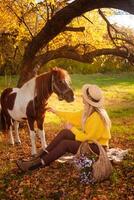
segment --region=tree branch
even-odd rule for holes
[[[109,37],[114,45],[118,48],[118,46],[114,40],[113,35],[112,37],[111,29],[115,31],[115,33],[119,33],[117,29],[110,23],[104,14],[101,10],[102,9],[98,9],[98,11],[103,20],[105,21],[107,25],[107,29]]]
[[[134,2],[131,0],[125,1],[127,0],[108,0],[110,1],[104,0],[75,0],[67,6],[60,10],[53,16],[51,20],[50,19],[42,29],[31,42],[27,47],[24,55],[24,59],[25,61],[27,60],[32,61],[37,52],[57,35],[64,29],[66,25],[70,23],[73,18],[80,16],[84,13],[88,11],[90,11],[94,9],[105,8],[114,8],[121,9],[127,11],[131,13],[134,13]]]
[[[60,33],[63,31],[67,24],[68,24],[76,17],[78,17],[84,14],[85,12],[101,8],[111,8],[120,9],[128,12],[132,14],[134,14],[134,1],[132,0],[81,0],[74,0],[68,5],[56,12],[54,16],[48,21],[47,22],[40,32],[36,35],[28,45],[25,50],[22,65],[21,77],[18,82],[18,86],[20,86],[26,81],[34,75],[33,72],[34,65],[33,64],[36,54]]]
[[[80,32],[84,32],[85,28],[86,27],[70,27],[68,26],[64,28],[63,31],[67,31]]]
[[[133,41],[125,38],[115,37],[113,37],[114,40],[120,40],[125,42],[130,45],[134,47],[134,43],[132,42]]]
[[[20,23],[23,23],[26,27],[28,31],[31,36],[32,39],[33,37],[33,35],[31,31],[25,21],[23,16],[21,17],[19,17],[12,7],[8,6],[7,6],[14,14],[18,19]]]
[[[124,39],[125,35],[125,34],[120,31],[117,30],[108,20],[104,14],[101,10],[102,9],[98,9],[98,11],[102,18],[103,18],[107,25],[107,28],[108,34],[111,40],[116,47],[116,48],[120,48],[121,50],[121,48],[125,50],[126,50],[127,54],[129,53],[129,49],[128,48],[125,44],[121,44],[120,46],[115,43],[119,40],[123,42],[127,42],[126,43],[131,45],[134,46],[134,43],[133,45],[132,41],[129,40],[125,38]],[[116,37],[113,37],[111,31],[111,29],[115,31]],[[117,36],[117,34],[121,34],[119,35],[123,36],[123,38]]]
[[[36,57],[34,65],[35,67],[38,66],[38,68],[46,63],[51,60],[53,60],[59,58],[63,58],[72,59],[80,62],[87,63],[92,63],[96,57],[104,55],[113,55],[118,57],[122,57],[123,58],[128,59],[129,62],[134,63],[134,55],[131,53],[130,52],[129,55],[127,51],[123,49],[119,49],[115,48],[114,49],[108,48],[97,49],[86,53],[85,54],[81,54],[77,51],[78,45],[77,47],[69,46],[65,46],[61,47],[56,50],[52,50],[46,53]]]
[[[81,16],[86,19],[86,20],[92,24],[94,23],[84,15]]]

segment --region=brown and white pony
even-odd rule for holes
[[[17,123],[26,119],[28,123],[30,134],[31,143],[32,147],[31,154],[34,155],[37,153],[36,150],[35,139],[36,133],[34,127],[34,122],[37,122],[38,131],[41,141],[42,148],[45,148],[46,146],[45,132],[43,128],[43,123],[47,105],[47,101],[53,92],[57,95],[59,100],[65,100],[68,102],[72,102],[74,99],[74,94],[72,90],[69,85],[70,78],[68,74],[65,70],[55,67],[50,72],[44,73],[38,76],[33,78],[27,82],[20,88],[8,88],[3,91],[1,95],[1,122],[3,126],[3,130],[9,132],[10,138],[10,143],[14,145],[14,138],[12,132],[12,128],[13,122],[15,127],[15,143],[21,143],[19,136],[18,129],[19,123]]]

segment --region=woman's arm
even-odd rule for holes
[[[81,121],[82,115],[82,111],[76,112],[68,112],[56,111],[56,110],[52,108],[48,108],[47,111],[50,112],[54,113],[55,114],[61,118],[61,119],[70,123],[76,126],[81,127]]]
[[[82,141],[90,140],[90,138],[89,134],[84,133],[84,132],[79,130],[75,127],[72,127],[71,130],[74,134],[75,135],[75,139],[78,141],[84,142]]]

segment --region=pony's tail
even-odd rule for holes
[[[0,102],[0,128],[2,131],[6,131],[8,128],[8,116],[7,112],[5,108],[6,108],[6,100],[7,96],[11,93],[9,92],[12,92],[12,88],[7,88],[1,93]]]
[[[4,106],[5,97],[7,92],[7,90],[4,90],[1,95],[0,100],[0,131],[5,132],[7,129],[7,122],[5,113],[3,107],[4,109],[5,104]]]
[[[2,109],[1,108],[0,115],[0,131],[4,132],[8,129],[7,128],[6,118]]]

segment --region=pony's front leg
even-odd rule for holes
[[[19,130],[18,132],[19,126],[19,122],[15,121],[14,122],[15,137],[15,143],[17,144],[21,144],[21,141],[19,135]]]
[[[41,142],[42,149],[46,150],[45,149],[47,146],[45,135],[45,130],[44,129],[42,130],[38,129],[38,132]]]
[[[32,148],[31,151],[31,155],[34,156],[37,154],[36,145],[35,141],[36,133],[34,130],[34,120],[32,119],[28,119],[28,122],[30,134],[31,144]]]
[[[41,142],[42,149],[45,149],[47,146],[45,134],[45,131],[43,127],[44,118],[43,118],[39,120],[37,120],[38,132]]]
[[[36,146],[35,141],[36,135],[35,131],[31,130],[30,131],[30,136],[32,148],[31,151],[31,155],[34,156],[37,154]]]
[[[9,143],[12,145],[14,145],[14,140],[12,128],[12,125],[10,125],[9,130]]]

